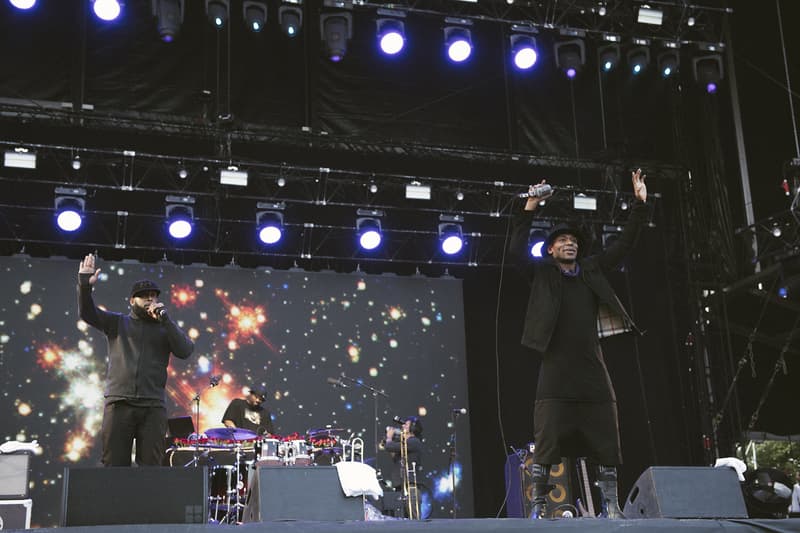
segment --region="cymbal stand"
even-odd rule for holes
[[[374,401],[373,432],[374,453],[377,457],[378,451],[378,406],[379,396],[383,396],[388,401],[389,397],[383,390],[379,390],[363,383],[363,380],[351,378],[342,373],[341,378],[346,380],[356,386],[369,390],[373,397]]]

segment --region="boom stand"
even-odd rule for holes
[[[381,390],[378,390],[364,383],[359,379],[354,379],[349,377],[344,374],[341,374],[341,378],[346,380],[356,386],[369,390],[373,397],[374,401],[374,409],[373,426],[374,440],[373,438],[375,457],[378,453],[378,404],[379,396],[383,396],[388,402],[389,396]]]

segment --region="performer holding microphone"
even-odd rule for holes
[[[124,314],[106,311],[97,307],[91,296],[100,272],[95,263],[95,256],[90,254],[81,261],[79,269],[78,298],[80,319],[106,334],[108,345],[108,363],[105,392],[105,404],[102,428],[102,461],[105,466],[131,466],[132,442],[136,441],[136,465],[161,465],[164,452],[164,436],[167,430],[167,416],[165,406],[165,388],[170,354],[185,360],[193,353],[194,345],[187,335],[171,320],[164,305],[159,300],[160,289],[154,281],[144,280],[134,282],[129,295],[130,313]]]
[[[632,185],[635,201],[627,224],[619,239],[601,254],[586,256],[586,242],[580,230],[572,224],[559,224],[552,229],[546,241],[548,258],[532,263],[528,262],[527,243],[534,212],[550,194],[544,181],[530,188],[523,211],[515,215],[510,251],[532,275],[531,289],[523,333],[522,344],[540,353],[542,357],[534,410],[534,437],[536,445],[532,466],[533,500],[532,518],[544,517],[550,465],[561,461],[561,457],[586,457],[599,465],[598,483],[604,499],[603,512],[609,518],[623,518],[618,504],[616,467],[621,461],[616,398],[604,360],[599,338],[634,330],[638,330],[611,287],[606,275],[619,265],[634,245],[647,216],[645,178],[640,169],[632,173]]]

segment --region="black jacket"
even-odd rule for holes
[[[194,344],[184,332],[167,316],[159,322],[140,319],[131,313],[127,315],[101,310],[94,304],[92,297],[92,288],[88,283],[89,275],[81,275],[78,287],[78,298],[80,318],[88,324],[104,332],[108,342],[108,364],[105,393],[106,403],[120,399],[143,400],[158,400],[163,406],[165,399],[165,389],[170,353],[182,359],[189,358],[194,348]]]
[[[531,270],[532,282],[521,344],[544,353],[549,345],[559,315],[562,277],[559,267],[552,258],[548,257],[538,261],[531,261],[527,251],[528,238],[534,211],[524,211],[514,217],[510,251],[519,263],[523,263]],[[628,331],[632,330],[641,333],[622,305],[605,275],[618,266],[635,244],[648,213],[646,204],[635,200],[629,220],[619,238],[603,253],[584,258],[580,257],[580,248],[578,261],[581,277],[597,296],[600,306],[610,311]],[[606,336],[600,331],[600,336]]]

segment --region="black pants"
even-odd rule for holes
[[[134,439],[136,443],[136,463],[140,466],[160,466],[165,452],[164,439],[167,429],[167,416],[165,407],[140,407],[131,405],[123,401],[118,401],[105,406],[102,428],[103,454],[102,461],[105,466],[131,466],[131,456]]]

